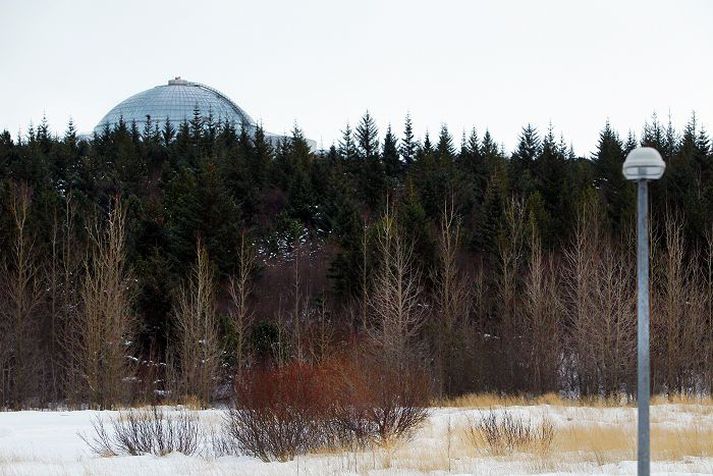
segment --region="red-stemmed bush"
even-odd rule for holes
[[[384,445],[395,439],[411,437],[428,415],[428,405],[430,398],[430,384],[426,372],[416,366],[400,365],[390,365],[373,358],[354,359],[341,359],[336,365],[332,364],[335,388],[339,389],[334,401],[334,413],[336,426],[351,436],[361,447],[374,443]]]
[[[429,385],[425,373],[406,366],[388,366],[375,359],[363,359],[349,356],[331,359],[318,364],[292,363],[282,367],[251,370],[242,375],[235,388],[235,406],[228,414],[225,421],[227,434],[235,440],[240,451],[267,461],[285,461],[317,448],[353,446],[363,447],[372,444],[385,444],[396,438],[409,438],[428,415]]]
[[[292,363],[281,368],[253,370],[245,373],[236,385],[236,407],[230,411],[226,421],[228,433],[236,440],[240,449],[246,453],[267,461],[273,460],[286,461],[297,455],[329,443],[329,435],[327,431],[329,416],[329,400],[326,394],[330,389],[325,384],[325,370],[306,364]]]

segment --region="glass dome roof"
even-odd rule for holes
[[[203,84],[190,82],[177,77],[164,85],[160,85],[134,95],[121,102],[109,111],[101,120],[94,129],[97,134],[101,133],[106,125],[112,126],[118,123],[121,117],[128,125],[134,120],[141,131],[147,120],[147,114],[151,119],[152,123],[158,123],[159,128],[163,127],[167,119],[177,128],[184,120],[191,121],[196,107],[204,118],[211,112],[215,121],[230,122],[236,126],[253,127],[255,123],[249,115],[226,96],[218,91]]]

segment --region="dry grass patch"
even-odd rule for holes
[[[492,393],[475,393],[441,400],[434,402],[434,406],[452,408],[492,408],[514,406],[534,406],[545,405],[567,407],[585,407],[608,408],[634,405],[625,396],[603,397],[588,397],[576,399],[565,398],[556,393],[550,393],[534,396],[512,395],[503,395]]]
[[[683,459],[690,456],[701,457],[709,457],[713,456],[713,427],[700,425],[698,423],[681,428],[666,428],[655,426],[652,430],[652,438],[651,445],[653,458],[660,460],[671,460],[675,461]]]
[[[553,445],[553,453],[570,453],[576,460],[603,464],[636,459],[636,428],[633,424],[625,426],[601,424],[591,424],[589,425],[575,425],[560,429]],[[662,461],[679,461],[689,457],[713,457],[713,427],[696,424],[683,427],[669,427],[662,425],[653,425],[651,432],[651,443],[652,459]]]
[[[569,453],[573,460],[580,461],[593,462],[599,465],[635,458],[636,454],[636,437],[635,428],[623,427],[618,425],[604,424],[592,424],[582,425],[577,424],[560,429],[554,443],[554,452],[561,453]]]
[[[678,394],[658,395],[651,396],[651,404],[654,405],[672,404],[683,405],[701,405],[711,407],[713,407],[713,397],[706,395],[700,395],[684,394],[676,393]]]
[[[549,393],[535,396],[513,395],[504,395],[493,393],[473,393],[434,401],[432,406],[451,408],[481,408],[519,406],[531,406],[544,405],[568,407],[588,407],[599,408],[634,407],[636,402],[624,394],[605,397],[597,396],[592,396],[576,398],[566,398],[557,393]],[[667,395],[655,395],[651,397],[651,405],[658,405],[675,404],[680,405],[699,405],[713,409],[713,397],[704,395],[680,394],[671,394]]]

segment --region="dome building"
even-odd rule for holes
[[[160,85],[133,95],[116,105],[101,119],[94,129],[95,134],[101,134],[107,126],[112,127],[122,119],[127,124],[136,123],[140,131],[147,124],[147,117],[161,129],[168,120],[177,131],[182,122],[192,120],[196,108],[204,118],[211,114],[216,122],[228,122],[238,129],[245,128],[251,133],[256,129],[256,123],[244,110],[224,94],[215,89],[200,83],[192,82],[176,77],[164,85]],[[266,137],[274,143],[283,138],[283,136],[265,132]],[[312,141],[308,141],[313,149],[316,144]]]

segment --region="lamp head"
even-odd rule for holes
[[[666,165],[658,151],[650,147],[640,147],[631,151],[626,158],[622,170],[626,179],[635,181],[644,180],[657,180],[663,175]]]

